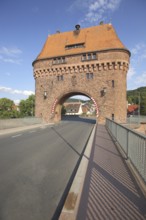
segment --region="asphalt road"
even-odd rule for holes
[[[38,128],[10,135],[0,136],[0,220],[47,220],[52,219],[64,192],[76,165],[80,157],[94,124],[85,122],[66,121],[55,126],[50,127]]]

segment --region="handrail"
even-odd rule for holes
[[[129,159],[134,166],[137,171],[140,175],[146,184],[146,136],[142,134],[136,132],[131,129],[128,128],[123,125],[116,122],[112,120],[107,118],[106,121],[106,126],[112,135],[116,140],[126,155],[127,159]]]

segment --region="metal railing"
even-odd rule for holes
[[[140,134],[128,128],[109,119],[106,119],[106,126],[112,135],[116,140],[119,144],[122,149],[126,155],[127,159],[129,159],[136,169],[146,184],[146,136],[142,134]]]
[[[140,116],[134,115],[130,115],[127,119],[127,123],[130,124],[135,124],[133,123],[138,124],[142,122],[145,122],[146,124],[146,116],[138,115]]]

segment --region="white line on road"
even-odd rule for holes
[[[33,133],[37,131],[35,130],[31,130],[33,131],[29,131],[29,133]]]
[[[10,137],[15,138],[21,136],[23,134],[18,134]]]

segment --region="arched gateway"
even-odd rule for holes
[[[66,99],[73,95],[85,95],[93,100],[93,101],[96,106],[98,121],[103,123],[106,117],[113,118],[119,122],[125,122],[127,113],[126,94],[126,79],[129,63],[130,52],[122,43],[119,39],[112,25],[110,24],[100,24],[102,25],[81,29],[79,25],[76,25],[75,30],[62,33],[58,32],[55,34],[48,36],[45,44],[41,52],[33,63],[34,70],[36,102],[35,113],[37,117],[42,117],[46,122],[53,121],[59,121],[61,118],[61,107]]]

